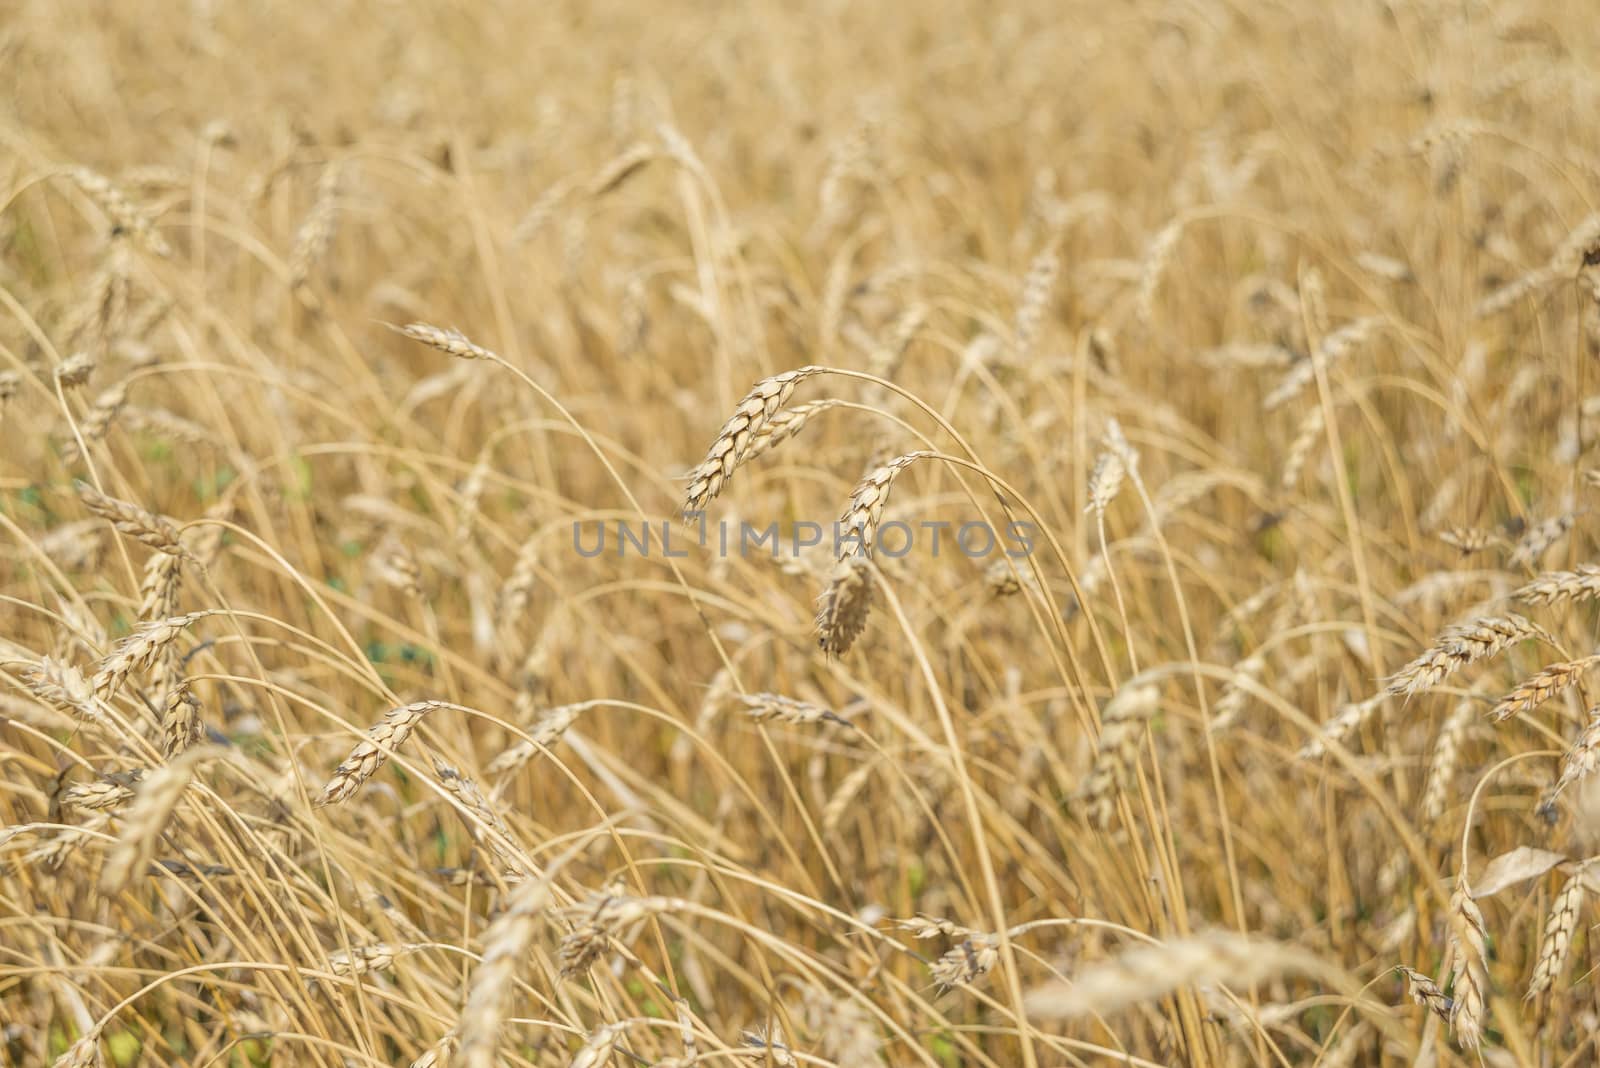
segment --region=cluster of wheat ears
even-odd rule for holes
[[[1220,0],[706,4],[71,3],[19,0],[0,33],[0,749],[0,1063],[19,1066],[490,1065],[1452,1066],[1559,1068],[1600,1062],[1592,898],[1600,893],[1600,512],[1600,74],[1600,23],[1567,0],[1372,0],[1328,5]],[[690,524],[777,526],[777,550],[679,538],[686,551],[576,552],[580,528],[683,529]],[[949,530],[1031,530],[1027,552],[954,552]],[[804,523],[843,532],[797,548]]]

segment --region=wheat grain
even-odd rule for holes
[[[1536,964],[1526,995],[1529,1000],[1549,988],[1560,973],[1568,955],[1584,902],[1585,890],[1582,872],[1570,876],[1558,892],[1547,918]]]

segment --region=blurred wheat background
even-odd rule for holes
[[[1594,950],[1600,720],[1594,717],[1600,321],[1600,27],[1581,3],[1460,0],[811,3],[18,2],[0,25],[0,1059],[11,1065],[865,1065],[982,1066],[1590,1065],[1600,1058]],[[685,507],[717,526],[848,522],[879,551],[722,552],[687,536]],[[921,523],[1033,528],[1028,557],[934,550]],[[598,528],[650,525],[653,552],[584,554]],[[910,552],[888,552],[893,522],[918,532]]]

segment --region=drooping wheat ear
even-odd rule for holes
[[[91,1030],[72,1045],[54,1062],[53,1068],[105,1068],[106,1062],[99,1043],[100,1035],[99,1030]]]
[[[1555,802],[1566,789],[1593,774],[1600,765],[1600,705],[1589,710],[1589,720],[1575,742],[1563,755],[1557,780],[1543,796],[1536,811],[1547,820],[1555,819]]]
[[[582,712],[596,704],[592,701],[555,707],[549,710],[529,728],[530,739],[523,739],[499,753],[484,767],[485,775],[496,775],[516,770],[528,762],[540,748],[547,748],[555,743],[577,720]]]
[[[1592,655],[1578,660],[1553,664],[1526,679],[1504,697],[1491,711],[1490,716],[1497,723],[1520,713],[1532,711],[1549,699],[1577,682],[1581,676],[1600,661],[1600,655]]]
[[[172,687],[166,695],[162,719],[162,750],[164,756],[169,762],[188,749],[201,738],[200,705],[186,682]]]
[[[1424,826],[1434,826],[1443,815],[1457,772],[1462,744],[1476,719],[1476,704],[1471,698],[1459,701],[1441,729],[1434,745],[1428,778],[1421,802],[1421,815]]]
[[[182,555],[183,551],[176,529],[166,517],[155,514],[137,505],[105,495],[86,482],[76,480],[73,485],[82,503],[93,513],[110,522],[119,531],[158,551],[173,555]]]
[[[289,281],[291,288],[298,289],[305,285],[312,271],[325,254],[332,241],[337,217],[337,200],[342,168],[338,163],[332,163],[324,168],[318,180],[312,208],[296,232],[289,262]]]
[[[458,540],[465,540],[471,536],[478,517],[482,498],[485,491],[490,470],[491,448],[486,446],[479,454],[463,483],[459,492],[459,505],[455,535]]]
[[[453,1029],[444,1034],[431,1046],[410,1063],[409,1068],[438,1068],[448,1062],[449,1056],[459,1048],[459,1036],[457,1030]]]
[[[1325,415],[1321,406],[1317,405],[1308,409],[1302,418],[1286,453],[1279,480],[1279,489],[1286,493],[1292,491],[1298,482],[1307,461],[1319,441],[1324,441]]]
[[[1093,762],[1080,794],[1085,803],[1090,823],[1103,830],[1109,827],[1114,810],[1116,791],[1127,787],[1132,780],[1145,724],[1155,715],[1160,703],[1160,689],[1151,683],[1128,683],[1114,696],[1102,713],[1101,729]]]
[[[757,1057],[779,1068],[799,1068],[799,1061],[787,1043],[766,1027],[741,1031],[741,1046],[747,1050],[746,1057]]]
[[[1529,1000],[1549,988],[1560,974],[1568,955],[1585,900],[1584,874],[1580,871],[1568,878],[1557,894],[1546,922],[1539,955],[1526,995]]]
[[[632,145],[604,165],[592,178],[587,191],[590,197],[598,198],[616,190],[650,164],[656,157],[655,149],[645,143],[641,142]]]
[[[569,1068],[601,1068],[609,1062],[621,1039],[627,1030],[630,1022],[622,1021],[601,1026],[588,1033],[584,1044],[569,1064]]]
[[[900,472],[917,461],[934,454],[927,452],[912,452],[895,458],[869,472],[855,487],[845,510],[838,521],[841,559],[853,553],[859,553],[869,557],[873,554],[876,533],[881,521],[893,482]]]
[[[910,932],[915,939],[924,940],[936,937],[966,938],[976,933],[971,929],[957,924],[947,919],[926,916],[920,913],[913,918],[895,920],[894,924],[896,928]]]
[[[97,366],[95,359],[88,352],[80,351],[70,355],[55,368],[55,378],[64,389],[75,389],[87,383]]]
[[[1172,220],[1156,233],[1148,246],[1140,271],[1136,302],[1137,315],[1141,324],[1147,328],[1154,324],[1155,312],[1155,300],[1160,283],[1173,254],[1184,227],[1184,220],[1180,217]]]
[[[73,784],[66,787],[60,795],[61,806],[92,811],[108,811],[121,806],[133,798],[135,792],[130,787],[111,780],[103,780],[94,782]]]
[[[528,538],[520,548],[510,575],[500,593],[498,613],[504,626],[512,624],[522,617],[528,606],[537,578],[537,572],[540,562],[539,540],[536,536]]]
[[[100,891],[108,896],[118,893],[134,875],[142,874],[151,861],[159,838],[190,780],[196,763],[208,752],[196,747],[176,759],[149,772],[140,785],[128,810],[121,836],[110,851],[101,874]]]
[[[1399,696],[1409,696],[1435,686],[1449,675],[1467,666],[1493,656],[1521,641],[1534,638],[1555,644],[1542,627],[1519,615],[1509,614],[1503,617],[1482,617],[1450,626],[1441,632],[1431,647],[1398,671],[1386,683],[1386,693]]]
[[[1266,659],[1259,652],[1233,665],[1232,671],[1233,678],[1227,683],[1212,709],[1211,731],[1225,731],[1236,723],[1250,703],[1250,693],[1240,681],[1259,682],[1266,669]]]
[[[1499,535],[1492,531],[1479,528],[1467,528],[1451,526],[1440,530],[1434,535],[1438,540],[1456,549],[1464,556],[1475,554],[1498,543],[1502,540]]]
[[[1117,496],[1127,475],[1137,464],[1137,454],[1126,440],[1116,419],[1108,419],[1102,442],[1102,448],[1090,477],[1088,487],[1089,502],[1084,511],[1102,516]]]
[[[828,585],[817,600],[818,610],[815,622],[819,638],[819,645],[826,656],[844,656],[864,630],[870,611],[873,593],[873,579],[869,562],[860,554],[851,554],[835,562]]]
[[[846,815],[850,813],[858,796],[877,769],[877,761],[869,760],[854,769],[842,779],[823,807],[821,817],[821,826],[825,835],[830,838],[837,834]]]
[[[1315,378],[1318,363],[1329,370],[1350,352],[1365,342],[1384,322],[1380,317],[1365,317],[1351,321],[1323,337],[1312,354],[1293,365],[1276,386],[1263,400],[1263,410],[1272,411],[1298,396]]]
[[[1382,709],[1386,694],[1381,693],[1362,701],[1342,706],[1334,716],[1323,724],[1318,733],[1309,740],[1297,753],[1298,758],[1304,760],[1318,759],[1327,753],[1329,742],[1341,741],[1358,730]]]
[[[736,406],[733,414],[722,427],[703,461],[690,473],[683,511],[686,520],[705,509],[720,493],[739,466],[749,457],[757,435],[787,403],[799,382],[822,371],[821,367],[809,365],[760,380]]]
[[[520,878],[527,874],[527,865],[508,844],[513,840],[510,828],[473,780],[462,775],[458,770],[434,758],[433,763],[437,780],[468,812],[462,818],[468,825],[475,841],[494,857],[508,876]]]
[[[401,538],[391,531],[383,539],[368,559],[368,569],[373,578],[385,585],[412,598],[421,598],[423,594],[421,583],[421,571],[415,556]]]
[[[1519,540],[1508,561],[1509,567],[1530,566],[1536,565],[1546,551],[1570,531],[1577,515],[1569,512],[1543,521],[1530,527]]]
[[[92,403],[79,424],[79,431],[86,443],[98,441],[105,435],[113,421],[126,403],[129,385],[124,381],[101,392]],[[81,456],[77,440],[72,439],[63,450],[63,456],[69,462],[75,461]]]
[[[77,667],[47,656],[24,670],[21,677],[24,684],[35,697],[55,708],[87,720],[97,720],[101,714],[96,698],[94,688]]]
[[[1320,976],[1330,971],[1313,956],[1299,947],[1249,938],[1234,932],[1214,931],[1155,945],[1140,945],[1114,958],[1078,970],[1071,982],[1057,981],[1029,992],[1024,1003],[1029,1015],[1041,1019],[1065,1019],[1120,1010],[1188,986],[1222,983],[1238,988],[1286,974]]]
[[[1526,273],[1491,293],[1480,302],[1475,313],[1480,318],[1491,316],[1509,308],[1524,298],[1574,275],[1585,263],[1588,253],[1600,238],[1600,213],[1583,219],[1554,251],[1545,264]]]
[[[171,248],[153,226],[151,217],[135,206],[124,191],[104,176],[84,167],[75,167],[70,172],[72,179],[106,215],[112,224],[113,234],[127,233],[137,238],[152,252],[163,257],[170,255]]]
[[[1450,903],[1450,947],[1452,962],[1452,993],[1454,1002],[1450,1021],[1461,1047],[1476,1049],[1481,1041],[1483,1018],[1488,988],[1485,921],[1482,914],[1472,897],[1463,872],[1459,878]]]
[[[138,611],[139,620],[150,621],[177,616],[177,602],[181,579],[182,556],[162,552],[151,555],[146,563],[141,584],[141,599]]]
[[[685,904],[678,899],[666,897],[631,897],[626,895],[620,884],[592,894],[582,903],[563,910],[563,917],[574,926],[574,930],[562,939],[559,949],[562,977],[569,977],[584,972],[604,955],[611,938],[620,933],[623,928],[646,917],[676,910]]]
[[[758,722],[771,720],[791,724],[811,724],[825,721],[848,726],[852,725],[830,710],[816,705],[773,693],[738,694],[736,700],[743,704],[745,713],[751,719]]]
[[[336,975],[360,975],[372,971],[389,970],[396,959],[426,948],[422,943],[386,943],[380,942],[351,948],[348,952],[341,950],[330,953],[328,957],[329,970]]]
[[[470,341],[464,334],[453,328],[443,328],[420,322],[414,322],[403,326],[390,328],[413,340],[420,342],[459,359],[480,359],[499,360],[497,354]]]
[[[741,463],[748,463],[767,453],[798,433],[818,413],[837,406],[841,402],[835,399],[822,399],[779,410],[758,430],[752,433],[748,451]]]
[[[1417,1005],[1425,1007],[1447,1023],[1451,1018],[1453,1003],[1429,976],[1405,965],[1400,965],[1395,968],[1407,979],[1408,993]]]
[[[191,624],[208,613],[196,612],[139,624],[132,635],[120,642],[100,664],[93,678],[92,683],[95,694],[103,700],[110,700],[131,673],[148,670],[187,629]]]
[[[512,994],[518,963],[526,957],[536,931],[539,917],[549,902],[548,877],[523,881],[510,892],[504,911],[491,922],[485,934],[483,957],[472,973],[459,1025],[461,1060],[465,1068],[494,1068],[495,1052]]]
[[[338,766],[330,779],[313,803],[319,807],[348,800],[386,761],[390,752],[399,748],[409,737],[423,716],[430,711],[443,706],[444,702],[430,700],[417,702],[392,709],[377,723],[368,730],[366,738],[355,746],[345,760]]]
[[[991,934],[974,932],[955,947],[942,954],[930,967],[930,972],[942,994],[956,987],[972,984],[992,970],[999,960],[997,939]]]
[[[1020,300],[1015,313],[1014,332],[1017,357],[1024,360],[1031,355],[1041,330],[1047,309],[1060,269],[1059,256],[1053,244],[1037,254],[1028,267],[1023,283]]]
[[[1600,597],[1600,564],[1583,564],[1570,571],[1554,571],[1542,573],[1533,580],[1512,593],[1510,598],[1524,603],[1538,605],[1551,605]]]

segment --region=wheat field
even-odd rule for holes
[[[1600,25],[1568,0],[1166,0],[908,4],[631,2],[430,4],[15,0],[0,27],[0,1043],[7,1066],[901,1066],[1486,1066],[1567,1068],[1600,1062],[1591,898],[1600,893],[1599,693],[1600,257]]]

